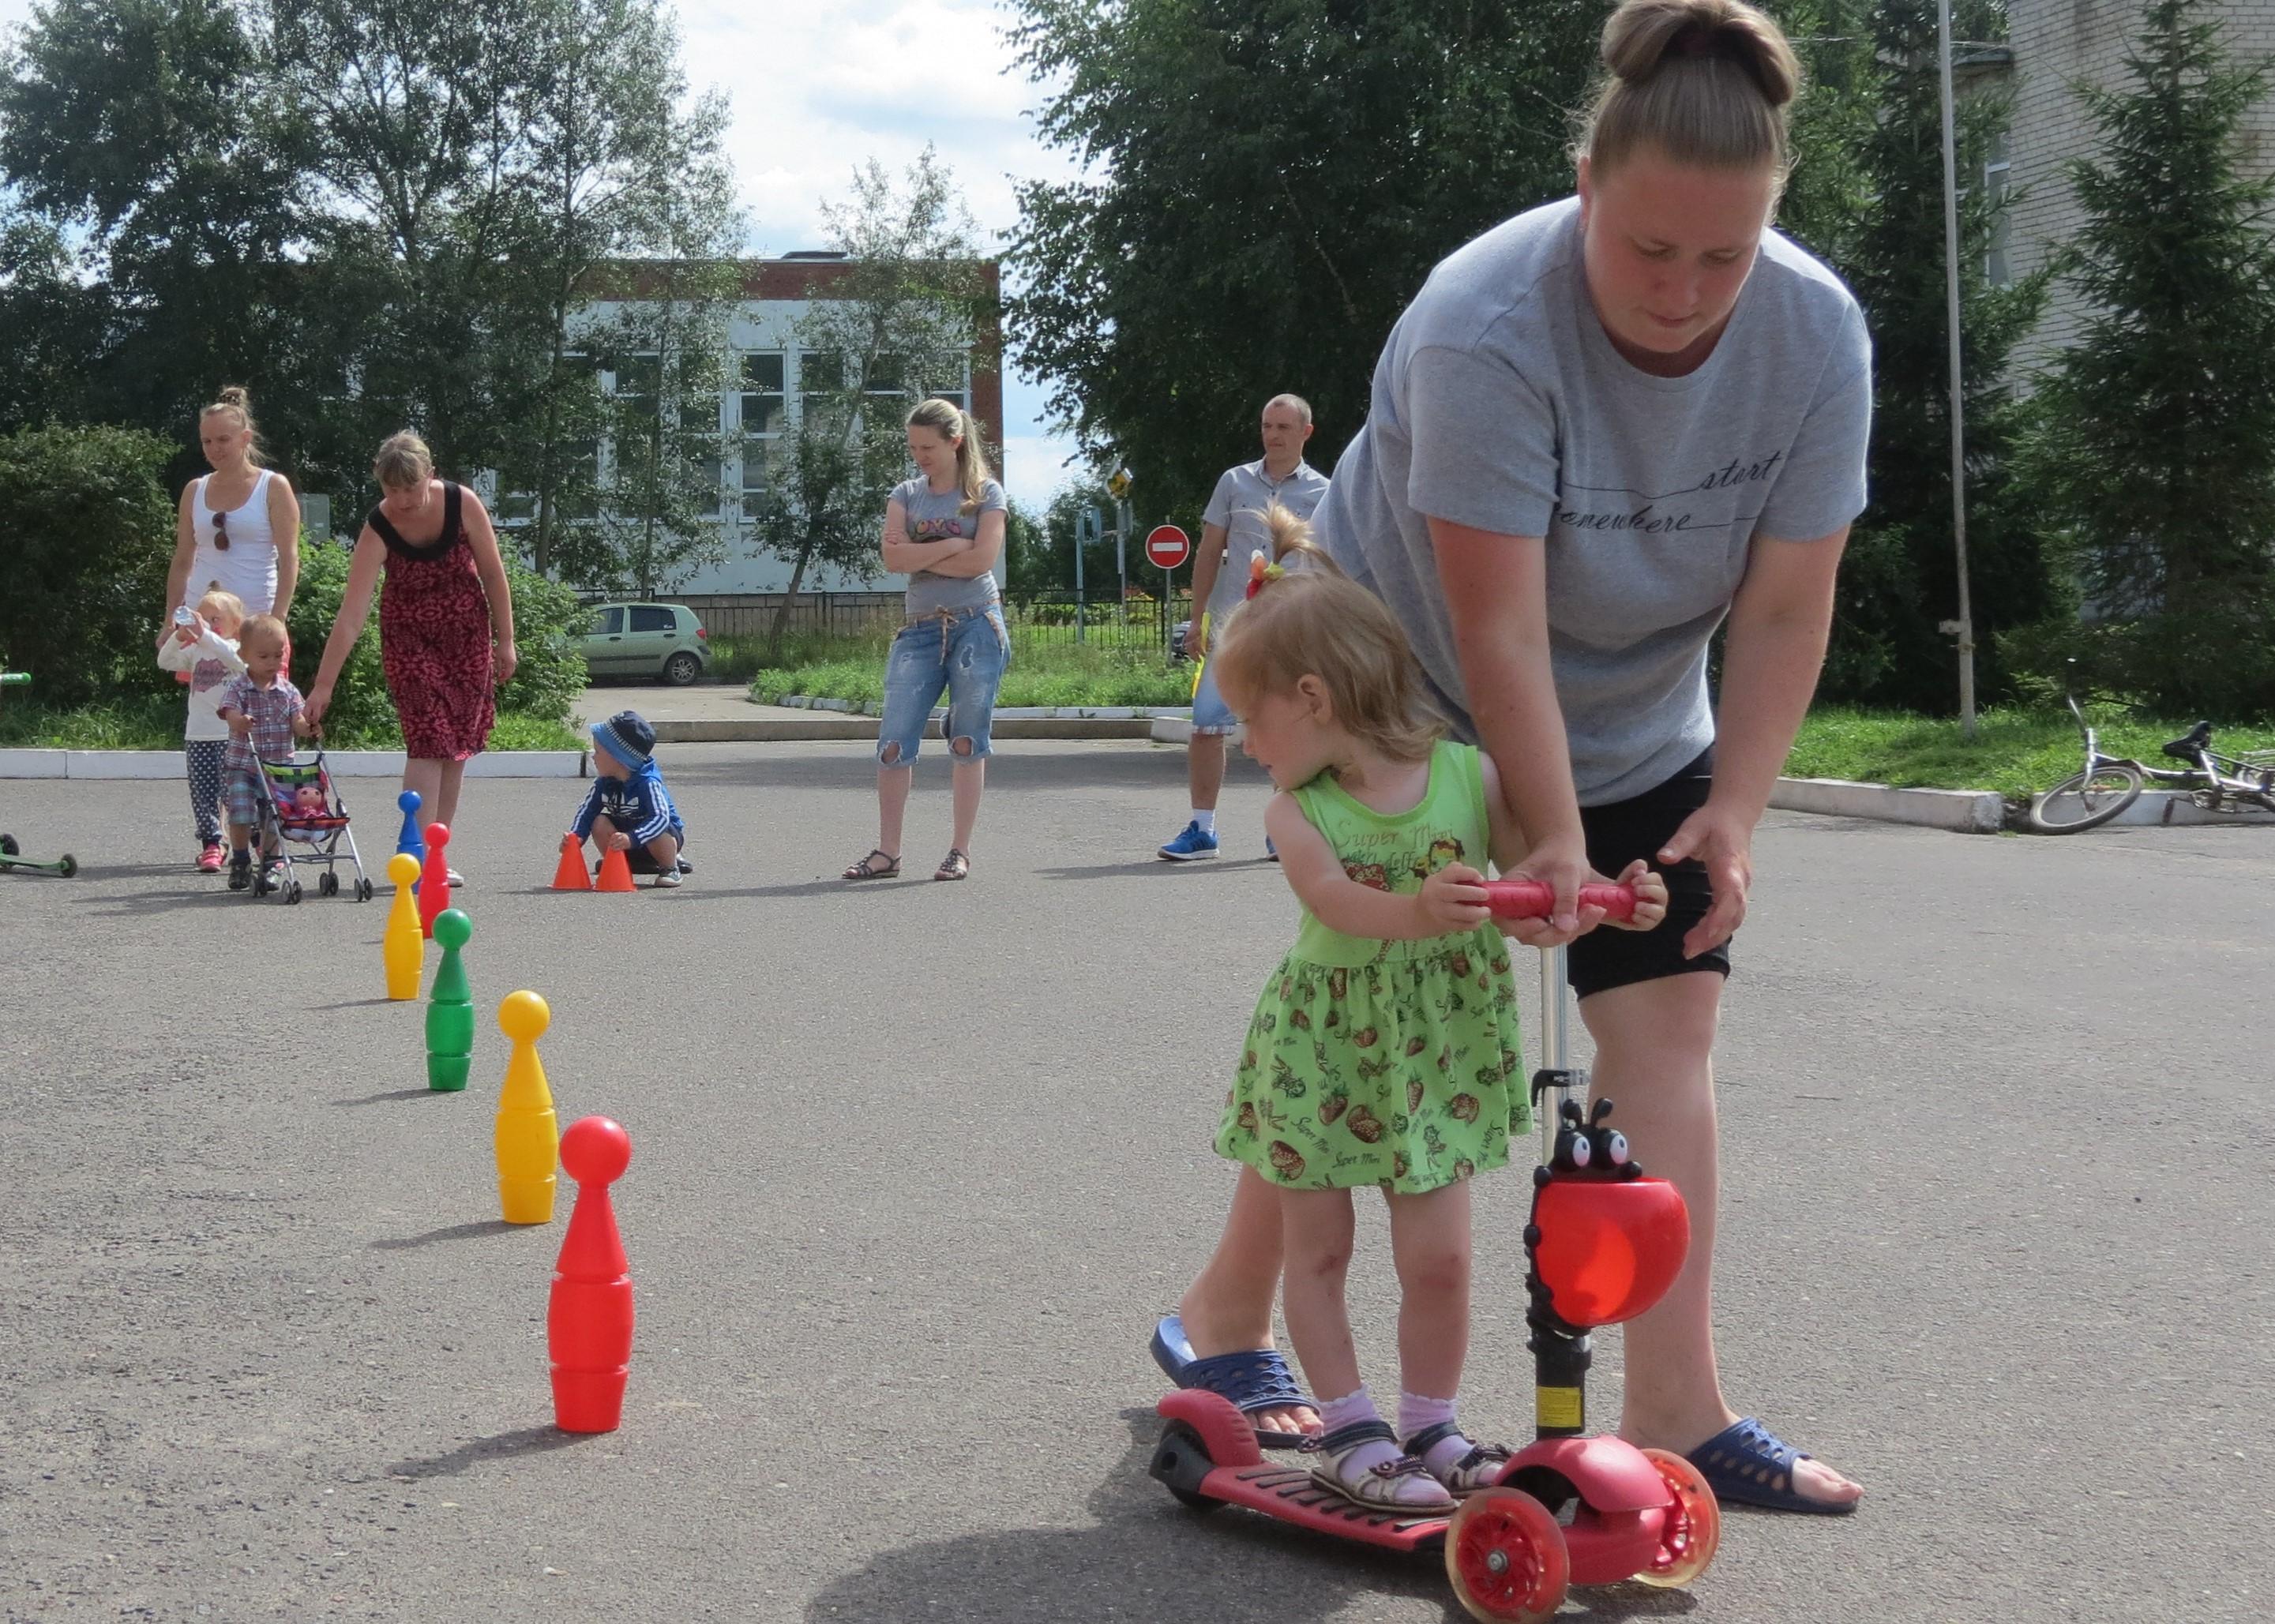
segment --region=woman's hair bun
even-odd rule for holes
[[[1745,70],[1772,109],[1789,104],[1799,90],[1799,64],[1788,43],[1774,22],[1745,0],[1626,0],[1607,20],[1601,39],[1601,60],[1614,78],[1635,86],[1650,81],[1670,59],[1713,58],[1735,63]]]

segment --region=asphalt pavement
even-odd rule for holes
[[[1256,988],[1292,936],[1293,899],[1261,852],[1262,779],[1239,771],[1225,799],[1226,857],[1183,867],[1150,857],[1186,816],[1182,751],[1139,744],[1023,744],[994,762],[968,882],[926,879],[948,843],[947,774],[930,745],[910,817],[909,879],[852,888],[835,877],[875,838],[869,755],[844,744],[667,748],[698,873],[678,892],[563,895],[545,888],[579,784],[475,780],[454,841],[480,1028],[469,1091],[427,1092],[419,1009],[382,1000],[381,903],[253,903],[193,872],[180,784],[44,780],[0,784],[0,823],[34,851],[73,850],[79,879],[0,876],[0,1618],[1004,1621],[1442,1620],[1459,1617],[1440,1567],[1331,1544],[1236,1511],[1194,1515],[1145,1476],[1160,1385],[1144,1341],[1213,1240],[1231,1180],[1207,1144]],[[1719,1049],[1727,1195],[1718,1266],[1721,1357],[1733,1401],[1869,1485],[1851,1520],[1729,1514],[1719,1560],[1689,1592],[1578,1591],[1571,1617],[1901,1621],[2264,1619],[2275,1605],[2264,1513],[2275,1413],[2275,841],[2265,829],[2149,829],[2026,840],[1771,814]],[[524,986],[552,1001],[542,1054],[563,1122],[604,1112],[630,1129],[634,1157],[614,1197],[638,1289],[639,1327],[622,1430],[573,1439],[551,1429],[543,1316],[570,1201],[538,1229],[499,1221],[490,1128],[506,1054],[495,1004]],[[1530,1414],[1519,1242],[1528,1183],[1515,1171],[1480,1182],[1478,1326],[1463,1411],[1484,1432],[1517,1436]],[[1352,1304],[1378,1391],[1391,1379],[1394,1291],[1379,1216],[1364,1203]],[[348,785],[374,877],[394,844],[390,797]],[[1592,1393],[1600,1422],[1615,1415],[1618,1335],[1607,1334]]]

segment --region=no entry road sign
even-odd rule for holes
[[[1161,525],[1149,533],[1145,540],[1146,555],[1150,563],[1166,570],[1175,569],[1185,563],[1190,555],[1190,548],[1189,538],[1182,529],[1173,525]]]

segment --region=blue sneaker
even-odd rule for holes
[[[1175,838],[1158,849],[1158,854],[1161,858],[1176,861],[1187,861],[1217,856],[1220,842],[1213,833],[1204,831],[1196,820],[1190,822]]]
[[[1275,863],[1279,860],[1276,847],[1271,838],[1267,835],[1266,845],[1266,857],[1267,861]]]

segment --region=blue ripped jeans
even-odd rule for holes
[[[999,608],[939,610],[908,622],[895,638],[888,661],[878,743],[878,759],[882,765],[906,766],[915,761],[931,711],[945,690],[949,701],[945,733],[950,744],[968,738],[969,752],[955,752],[958,759],[983,759],[992,753],[990,729],[998,691],[1009,661],[1008,633]]]

